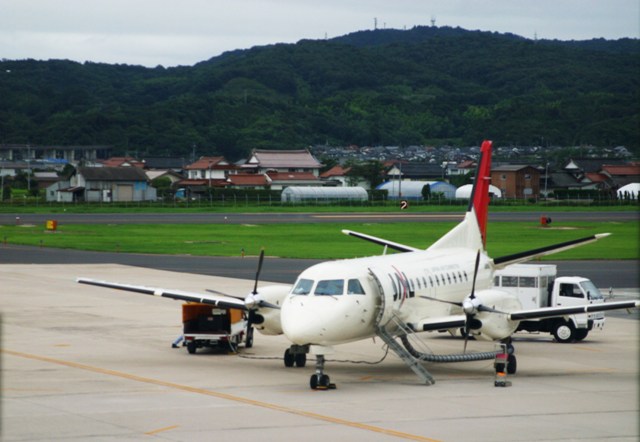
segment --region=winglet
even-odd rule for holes
[[[482,238],[483,245],[486,247],[486,233],[488,213],[489,195],[489,187],[491,179],[491,165],[492,141],[486,139],[482,144],[476,174],[475,181],[469,205],[468,211],[474,210],[476,215]]]

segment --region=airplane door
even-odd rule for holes
[[[396,274],[396,271],[392,268],[379,267],[377,268],[368,268],[378,288],[379,298],[379,310],[376,319],[376,325],[385,326],[399,310],[403,300],[406,296],[407,290],[406,284],[401,281]]]

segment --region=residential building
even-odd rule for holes
[[[538,198],[540,195],[540,171],[535,167],[528,165],[503,165],[492,168],[491,173],[491,183],[499,189],[500,189],[504,198],[514,198],[518,199],[533,198]]]
[[[307,149],[299,150],[269,150],[256,149],[252,153],[248,161],[242,165],[242,169],[259,174],[271,172],[286,173],[310,173],[317,177],[320,175],[319,171],[322,165]]]
[[[156,200],[156,189],[150,186],[147,176],[143,170],[135,167],[78,167],[69,181],[60,181],[48,187],[46,195],[47,201],[68,202],[82,201],[87,202],[127,202]]]

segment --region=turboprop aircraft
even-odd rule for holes
[[[243,299],[210,290],[206,294],[78,278],[80,283],[205,304],[248,311],[250,324],[266,335],[284,334],[293,344],[285,350],[284,361],[285,366],[305,366],[307,352],[316,355],[315,371],[310,378],[311,389],[325,389],[335,387],[324,372],[325,356],[333,352],[332,346],[379,336],[427,385],[435,382],[421,362],[455,362],[494,358],[497,352],[466,353],[467,337],[500,342],[508,349],[507,373],[516,373],[516,359],[511,338],[521,320],[640,307],[640,301],[612,302],[573,307],[553,307],[525,310],[515,296],[492,288],[493,273],[496,269],[593,242],[608,235],[604,233],[502,257],[490,258],[485,251],[492,141],[485,141],[482,145],[474,186],[468,209],[462,221],[427,249],[421,249],[353,231],[343,231],[345,234],[384,246],[384,255],[324,262],[304,270],[293,285],[275,285],[262,287],[258,292],[258,281],[265,252],[260,255],[253,291]],[[416,333],[461,329],[465,337],[463,354],[452,355],[433,355],[419,352],[408,339]],[[386,254],[389,248],[399,253]]]

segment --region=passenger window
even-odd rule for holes
[[[431,276],[429,276],[429,282],[431,287],[435,286],[434,285],[434,284],[433,280]]]
[[[323,280],[318,282],[314,294],[317,295],[342,295],[344,291],[344,280]]]
[[[308,295],[311,291],[312,286],[314,281],[313,280],[305,279],[300,279],[294,288],[292,292],[292,294],[297,295]]]
[[[505,287],[517,287],[518,285],[518,277],[516,276],[502,276],[502,286]]]
[[[500,276],[495,276],[494,279],[494,286],[499,287],[500,285]]]
[[[453,279],[454,283],[457,283],[457,280],[455,272],[453,274]]]
[[[348,282],[347,293],[350,294],[365,294],[364,290],[359,280],[357,279],[349,279]]]

